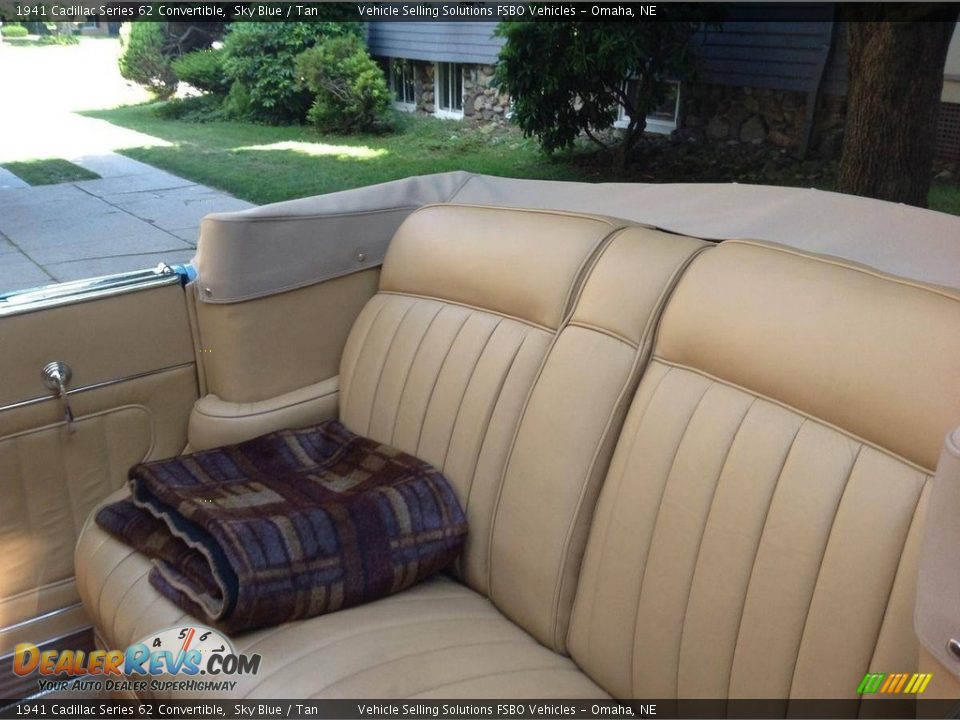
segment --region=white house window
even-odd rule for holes
[[[436,115],[440,117],[457,118],[463,118],[463,78],[462,65],[458,63],[438,63],[436,67],[435,78]]]
[[[680,96],[680,82],[669,82],[668,92],[663,102],[647,115],[645,132],[668,134],[676,130],[678,117]],[[613,126],[620,128],[626,128],[630,122],[630,118],[623,106],[619,106],[617,119]]]
[[[414,70],[413,64],[408,60],[393,58],[390,62],[390,69],[389,76],[391,89],[394,95],[394,104],[402,109],[413,110],[416,105]]]

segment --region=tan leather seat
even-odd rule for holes
[[[434,690],[446,696],[603,696],[603,692],[568,660],[533,640],[562,651],[589,517],[630,398],[649,353],[659,312],[684,266],[707,243],[601,219],[566,214],[443,206],[417,211],[402,225],[389,248],[379,290],[357,320],[344,351],[341,367],[341,420],[355,431],[416,454],[442,469],[457,491],[470,519],[470,541],[456,572],[474,590],[444,577],[369,606],[238,637],[237,649],[262,653],[264,665],[259,676],[241,680],[237,695],[345,695],[410,696]],[[184,621],[186,616],[155,592],[147,580],[148,562],[88,522],[75,553],[81,594],[95,621],[101,644],[121,648],[150,632]],[[436,667],[435,689],[423,675],[426,667]],[[515,541],[532,530],[537,538]]]
[[[960,402],[960,303],[956,297],[832,260],[760,244],[732,241],[698,257],[682,279],[663,316],[654,357],[638,389],[599,500],[582,569],[569,640],[571,656],[585,672],[612,695],[669,698],[853,698],[864,673],[915,671],[919,653],[912,626],[919,544],[931,476],[944,434],[956,424]]]
[[[916,669],[918,652],[911,621],[927,488],[943,435],[956,424],[960,398],[960,301],[952,295],[828,259],[763,244],[731,241],[711,250],[701,241],[582,215],[439,205],[415,213],[402,225],[388,251],[379,290],[354,325],[341,365],[341,418],[351,429],[417,454],[443,470],[456,489],[470,521],[470,541],[454,573],[369,605],[240,636],[236,648],[264,656],[260,675],[241,679],[234,695],[264,697],[677,697],[853,697],[862,674]],[[75,554],[80,591],[103,645],[119,648],[186,617],[147,583],[148,562],[87,522]]]

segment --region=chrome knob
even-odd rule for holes
[[[68,432],[73,432],[74,415],[67,396],[67,385],[72,377],[72,372],[68,364],[58,361],[54,361],[47,364],[42,370],[42,376],[45,386],[53,392],[55,397],[61,398],[64,409],[64,418]]]

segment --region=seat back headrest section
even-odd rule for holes
[[[673,287],[693,257],[710,245],[704,241],[631,226],[613,236],[588,274],[574,310],[547,356],[522,416],[498,497],[490,536],[489,593],[497,607],[548,647],[565,653],[570,614],[591,515],[630,401],[649,358],[657,322]],[[476,553],[467,559],[475,566],[486,559],[486,553]]]
[[[380,291],[427,297],[477,308],[516,318],[550,330],[556,330],[567,313],[579,276],[602,240],[626,223],[602,218],[556,212],[456,205],[438,205],[424,207],[410,215],[399,228],[387,252],[380,280]]]
[[[666,362],[695,369],[811,415],[928,470],[935,468],[943,436],[960,422],[960,297],[836,260],[758,242],[729,241],[696,259],[678,286],[664,314],[655,356]]]

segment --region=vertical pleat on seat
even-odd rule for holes
[[[368,333],[354,332],[344,354],[351,380],[341,394],[341,420],[353,431],[420,457],[443,471],[456,490],[474,528],[487,528],[495,493],[524,402],[554,335],[511,318],[434,300],[384,293],[374,297],[362,314],[375,316]],[[476,547],[482,531],[470,535],[467,553]]]
[[[670,698],[855,697],[856,681],[867,670],[886,633],[898,631],[886,615],[895,579],[906,583],[916,564],[901,568],[901,556],[929,475],[817,421],[803,417],[769,401],[688,370],[657,363],[643,384],[656,385],[649,403],[630,418],[599,505],[582,577],[570,641],[573,657],[613,695]],[[885,661],[908,670],[916,665],[915,647],[905,653],[902,647],[885,653]],[[909,629],[909,616],[898,619]]]
[[[936,442],[960,417],[960,303],[956,297],[859,268],[758,243],[735,242],[700,256],[681,280],[664,313],[654,357],[638,388],[598,502],[584,559],[568,642],[573,659],[613,696],[660,698],[766,698],[787,699],[855,697],[865,672],[912,672],[918,668],[918,647],[911,628],[920,542]],[[842,296],[842,312],[828,311]],[[918,325],[918,307],[930,323]]]
[[[347,341],[341,361],[340,419],[353,431],[404,450],[441,469],[454,488],[468,516],[471,531],[456,569],[469,586],[486,593],[490,529],[504,470],[526,402],[547,354],[573,307],[592,258],[621,225],[604,219],[558,213],[475,207],[437,206],[415,212],[398,231],[385,261],[380,290],[361,312]]]

